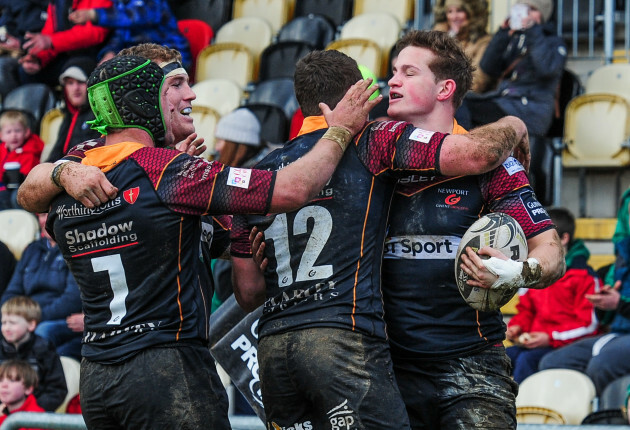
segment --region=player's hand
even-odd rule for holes
[[[466,252],[462,256],[462,264],[460,266],[469,277],[467,284],[471,286],[486,288],[491,288],[499,278],[496,274],[492,273],[486,266],[481,256],[486,256],[493,257],[504,260],[509,260],[501,252],[490,247],[487,246],[480,249],[477,254],[471,247],[466,247]]]
[[[23,49],[29,53],[27,54],[35,55],[40,52],[52,48],[52,41],[50,36],[41,33],[37,33],[25,32],[25,39],[26,41],[23,45]]]
[[[353,136],[361,130],[367,121],[369,112],[381,101],[383,96],[381,95],[369,101],[370,96],[378,89],[377,85],[369,87],[372,83],[372,79],[368,78],[359,81],[350,87],[342,99],[332,111],[325,103],[319,103],[319,106],[324,116],[329,127],[335,126],[344,128],[350,131]]]
[[[593,294],[586,294],[585,298],[590,301],[593,305],[599,309],[606,310],[616,310],[619,304],[620,296],[619,290],[622,284],[620,280],[615,282],[613,287],[606,285],[597,293]]]
[[[184,152],[189,155],[195,156],[200,155],[207,149],[204,144],[204,140],[203,136],[197,139],[197,133],[192,133],[185,139],[175,145],[175,149],[179,151]]]
[[[119,190],[110,183],[103,172],[98,167],[92,166],[86,166],[79,163],[69,162],[69,165],[64,168],[59,179],[60,183],[68,194],[88,208],[94,208],[116,197]]]
[[[254,227],[251,231],[249,236],[249,240],[251,244],[252,257],[256,264],[260,269],[262,273],[267,266],[268,260],[264,255],[265,246],[264,237],[264,233],[258,231],[257,227]]]

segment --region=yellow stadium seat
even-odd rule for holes
[[[238,84],[241,88],[245,88],[254,78],[254,67],[253,56],[250,50],[244,45],[237,43],[217,43],[206,47],[200,52],[197,60],[196,75],[195,82],[199,82],[206,79],[212,79],[216,78],[229,79]]]
[[[39,237],[40,228],[37,218],[31,213],[21,209],[8,209],[0,211],[0,241],[6,244],[9,249],[18,261],[21,257],[22,253],[27,246]]]
[[[63,120],[63,111],[59,108],[54,108],[47,111],[42,118],[40,126],[40,137],[45,143],[40,159],[42,162],[46,161],[55,144],[58,137],[60,127]]]

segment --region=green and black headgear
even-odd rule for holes
[[[139,128],[148,132],[158,147],[165,146],[165,136],[166,132],[163,118],[160,93],[165,77],[164,71],[155,63],[145,58],[134,56],[120,56],[112,59],[100,65],[93,71],[88,80],[88,99],[96,119],[89,122],[92,128],[105,135],[110,129],[123,128]]]

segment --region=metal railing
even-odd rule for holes
[[[0,430],[16,430],[22,428],[38,428],[54,430],[88,430],[82,416],[77,414],[42,413],[28,412],[18,412],[9,416],[0,426]],[[265,430],[265,426],[261,420],[255,416],[244,416],[234,415],[229,417],[232,430]]]

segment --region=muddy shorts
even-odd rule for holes
[[[516,416],[515,399],[519,388],[510,376],[510,362],[502,346],[496,346],[470,356],[441,361],[419,362],[396,360],[395,367],[396,377],[414,430],[429,430],[516,429]]]
[[[395,430],[409,429],[409,422],[394,377],[388,344],[384,341],[344,329],[328,328],[313,328],[266,336],[259,341],[258,350],[259,368],[263,401],[269,429],[297,428],[308,430],[390,429]]]
[[[228,418],[228,399],[208,349],[202,345],[190,344],[173,347],[154,347],[144,350],[122,364],[105,365],[83,359],[81,365],[80,399],[83,414],[88,430],[110,429],[159,430],[169,429],[216,430],[231,429]]]

